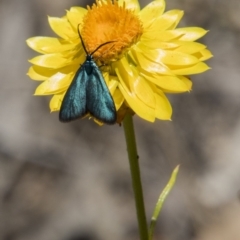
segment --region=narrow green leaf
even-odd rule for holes
[[[170,179],[160,195],[157,202],[155,207],[153,213],[151,220],[149,231],[149,240],[152,240],[153,236],[153,234],[156,223],[157,220],[161,210],[164,202],[166,198],[170,192],[174,185],[176,180],[179,169],[179,164],[173,171],[171,176]]]

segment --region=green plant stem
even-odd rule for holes
[[[146,219],[144,203],[143,196],[142,186],[141,182],[139,165],[135,136],[133,122],[131,114],[127,114],[124,119],[123,121],[123,125],[124,129],[126,142],[127,146],[128,155],[130,166],[131,176],[132,180],[132,184],[134,192],[135,201],[137,216],[139,229],[140,239],[143,240],[147,240],[148,238],[148,228]]]

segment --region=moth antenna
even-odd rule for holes
[[[109,41],[107,42],[106,42],[100,45],[91,53],[90,52],[91,57],[98,49],[107,44],[112,43],[117,41]]]
[[[84,50],[87,55],[88,53],[85,46],[84,42],[80,33],[79,26],[80,25],[79,23],[77,29],[78,27],[78,33],[81,40],[82,45]]]
[[[107,51],[103,53],[103,55],[109,52],[114,46],[113,44]],[[94,60],[96,61],[101,57],[97,58]],[[115,42],[117,41],[113,41],[111,42]],[[105,64],[101,65],[104,66],[104,65]],[[100,65],[100,67],[101,67],[101,66]]]

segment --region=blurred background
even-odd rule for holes
[[[91,1],[69,0],[0,0],[0,138],[0,240],[131,240],[138,239],[137,224],[123,129],[118,125],[100,127],[87,119],[66,124],[59,123],[57,113],[49,113],[49,97],[33,97],[33,93],[39,82],[32,81],[25,75],[30,65],[27,60],[38,55],[26,46],[25,39],[34,36],[55,36],[48,25],[47,16],[62,17],[66,10],[75,5],[87,6]],[[164,206],[157,224],[155,239],[160,240],[240,240],[240,123],[239,119],[240,111],[240,5],[239,0],[166,0],[168,9],[178,8],[184,10],[185,14],[180,26],[199,26],[211,31],[200,41],[208,46],[215,57],[208,62],[212,70],[198,76],[192,76],[193,92],[169,96],[174,110],[172,121],[156,121],[153,125],[135,116],[134,118],[148,221],[159,194],[165,185],[173,169],[177,164],[181,164],[180,172],[175,186]],[[151,1],[141,0],[141,7]]]

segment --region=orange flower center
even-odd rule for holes
[[[88,7],[88,11],[84,18],[82,27],[81,32],[88,53],[92,53],[99,46],[104,43],[114,41],[101,47],[94,53],[94,57],[105,63],[119,58],[134,44],[139,40],[143,32],[143,28],[141,22],[137,16],[130,10],[125,8],[125,3],[123,6],[119,6],[117,0],[108,0],[104,2],[103,0],[96,0],[96,4],[93,4],[92,8]]]

